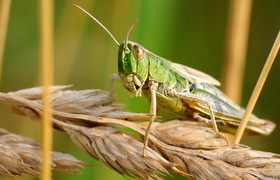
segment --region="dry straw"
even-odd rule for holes
[[[240,104],[242,94],[242,90],[245,61],[246,61],[246,56],[248,37],[250,24],[250,20],[252,5],[252,0],[231,0],[229,7],[229,14],[228,25],[225,49],[225,59],[224,64],[222,70],[223,70],[222,79],[222,89],[224,93],[228,95],[228,97],[238,104]]]
[[[50,110],[51,108],[51,98],[50,91],[49,87],[53,84],[53,13],[53,0],[40,0],[40,30],[41,36],[40,34],[41,42],[41,67],[42,85],[44,86],[43,97],[43,111],[44,113],[42,117],[43,121],[42,122],[42,132],[41,130],[42,138],[43,158],[42,167],[42,173],[41,180],[51,180],[50,152],[52,149],[52,122],[50,118],[51,116]]]
[[[5,43],[7,30],[8,24],[9,15],[11,3],[11,0],[2,0],[0,3],[0,79],[1,81],[2,71],[2,67],[4,55]]]
[[[53,124],[56,129],[67,132],[73,141],[79,148],[92,157],[103,162],[107,166],[121,174],[142,179],[160,179],[159,174],[167,175],[168,171],[172,171],[182,176],[192,179],[280,179],[280,162],[279,155],[271,153],[252,150],[243,145],[228,145],[225,140],[218,137],[209,125],[202,122],[183,120],[175,120],[162,123],[154,123],[153,125],[145,158],[142,157],[143,143],[131,134],[126,132],[120,131],[118,127],[127,127],[134,130],[143,136],[145,134],[147,123],[143,123],[133,122],[136,120],[150,118],[145,114],[128,112],[121,109],[122,104],[112,104],[104,103],[109,97],[108,93],[100,90],[62,91],[66,86],[53,86],[51,90],[53,97],[52,104]],[[24,115],[34,120],[41,121],[42,111],[42,88],[33,88],[16,92],[6,93],[0,93],[0,101],[5,104],[14,112],[18,114]],[[231,135],[225,134],[229,140]]]
[[[250,116],[256,103],[261,91],[266,79],[274,61],[279,49],[280,45],[280,31],[279,31],[275,41],[267,59],[259,78],[252,94],[241,121],[234,140],[234,143],[238,144],[240,141],[247,124]]]

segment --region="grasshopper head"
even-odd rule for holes
[[[144,48],[140,45],[136,43],[129,41],[120,45],[118,57],[118,68],[120,77],[122,81],[122,84],[125,88],[128,91],[134,96],[141,96],[141,90],[145,83],[148,77],[149,65],[148,56]]]
[[[103,25],[94,17],[82,8],[76,5],[75,6],[84,12],[88,15],[96,22],[109,34],[119,47],[118,64],[119,73],[123,85],[126,89],[128,91],[133,95],[136,96],[141,96],[141,90],[148,76],[149,64],[147,56],[149,56],[144,52],[146,51],[143,47],[136,43],[128,41],[128,37],[129,33],[133,27],[138,21],[133,22],[128,30],[126,34],[125,41],[125,42],[120,45],[119,44],[109,30],[106,29],[104,25]]]

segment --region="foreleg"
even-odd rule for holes
[[[113,103],[114,99],[114,85],[113,87],[114,81],[116,81],[121,82],[121,78],[118,76],[120,75],[114,74],[111,76],[110,85],[110,103]]]
[[[151,100],[150,117],[150,121],[145,133],[144,140],[143,155],[141,156],[145,157],[145,152],[146,148],[148,145],[148,138],[151,127],[154,120],[156,116],[156,92],[158,85],[158,83],[154,81],[150,81],[148,85],[149,85],[149,88],[151,92]]]

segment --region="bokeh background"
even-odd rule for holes
[[[76,3],[88,11],[107,27],[119,42],[123,42],[126,31],[133,21],[139,20],[139,22],[130,33],[129,39],[139,43],[152,52],[167,59],[195,68],[211,75],[221,81],[223,64],[225,57],[226,39],[230,5],[229,1],[219,0],[204,1],[176,0],[114,0],[98,0],[94,1],[82,0],[77,1],[71,0],[55,1],[55,27],[54,31],[55,53],[55,85],[73,84],[72,89],[101,89],[109,91],[110,85],[110,77],[113,73],[117,73],[117,57],[118,47],[104,30],[85,14],[72,5]],[[40,85],[39,43],[39,18],[38,1],[32,0],[22,0],[20,1],[12,1],[4,58],[0,91],[5,92],[15,91]],[[274,0],[255,0],[252,5],[250,27],[241,105],[246,106],[270,50],[280,28],[280,1]],[[98,167],[88,168],[82,170],[83,175],[68,175],[53,171],[53,179],[112,179],[116,180],[131,179],[119,175],[104,165],[81,152],[71,141],[67,134],[54,131],[54,150],[71,154],[85,162],[102,165]],[[271,120],[279,125],[280,91],[279,79],[280,75],[280,59],[279,54],[273,66],[254,110],[254,114],[262,118]],[[0,127],[5,128],[11,132],[30,137],[40,142],[40,124],[23,117],[16,116],[10,112],[6,106],[0,104]],[[270,137],[247,137],[242,139],[242,143],[252,147],[253,149],[272,152],[280,154],[280,145],[279,141],[280,131],[277,127]],[[115,83],[116,102],[126,104],[125,109],[135,112],[149,112],[149,102],[143,98],[131,98],[120,84]],[[159,114],[166,118],[179,117],[161,109]],[[24,176],[16,179],[37,179],[30,176]],[[175,175],[164,179],[180,179]]]

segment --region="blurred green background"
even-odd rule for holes
[[[110,77],[113,73],[117,73],[117,57],[118,47],[104,30],[85,14],[72,5],[76,3],[88,11],[107,27],[119,42],[123,42],[126,31],[134,20],[140,20],[130,34],[129,39],[139,43],[152,52],[167,59],[195,68],[211,75],[221,81],[222,64],[224,59],[229,10],[229,1],[219,0],[204,1],[176,0],[114,0],[98,0],[94,1],[82,0],[77,1],[69,0],[55,1],[55,81],[55,85],[73,84],[72,89],[101,89],[109,91],[110,85]],[[38,1],[24,0],[20,1],[12,1],[4,58],[0,91],[4,92],[15,91],[40,85],[39,42],[39,24]],[[274,0],[259,0],[253,2],[250,27],[247,57],[243,88],[242,107],[246,106],[270,50],[280,28],[280,1]],[[111,179],[118,180],[131,178],[123,177],[81,152],[71,141],[67,134],[54,131],[54,150],[71,154],[85,162],[102,165],[99,167],[82,169],[83,175],[66,175],[62,173],[54,172],[53,179]],[[279,54],[273,66],[254,110],[254,114],[262,118],[271,120],[279,125],[280,90],[279,80],[280,74],[280,59]],[[26,118],[17,116],[11,113],[6,106],[0,104],[0,126],[12,132],[33,138],[40,142],[40,125]],[[254,149],[272,152],[280,154],[280,148],[279,139],[280,131],[277,127],[270,137],[248,137],[243,139],[242,143],[250,146]],[[115,83],[116,102],[126,104],[126,109],[135,112],[149,112],[149,102],[143,98],[131,98],[120,84]],[[179,117],[164,110],[160,110],[160,115],[167,117]],[[163,177],[167,179],[179,179],[178,175]],[[17,179],[37,179],[30,176],[25,176]]]

